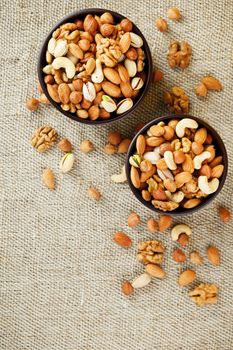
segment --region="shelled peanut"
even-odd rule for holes
[[[54,31],[48,43],[46,58],[47,65],[43,68],[44,78],[48,93],[53,100],[61,105],[63,110],[76,114],[79,118],[86,119],[88,118],[93,121],[97,119],[107,119],[111,117],[111,113],[114,112],[118,115],[122,114],[131,109],[134,103],[134,99],[138,96],[145,80],[144,65],[145,67],[145,54],[143,50],[143,40],[140,36],[133,32],[133,27],[132,22],[128,19],[123,19],[120,23],[116,23],[111,13],[106,12],[100,16],[88,14],[83,20],[77,20],[72,23],[64,23]]]
[[[176,210],[180,206],[188,210],[202,204],[202,199],[217,191],[219,184],[219,179],[222,175],[225,167],[222,163],[222,155],[216,153],[214,140],[205,127],[201,127],[194,119],[188,118],[182,119],[171,119],[166,125],[163,121],[151,126],[144,135],[139,135],[136,141],[136,149],[134,154],[130,157],[129,162],[131,166],[130,173],[131,181],[134,187],[140,191],[143,199],[148,202],[152,203],[154,207],[164,211],[171,211]]]

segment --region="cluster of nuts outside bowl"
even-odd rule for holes
[[[70,112],[83,120],[88,119],[92,121],[109,119],[113,116],[119,116],[129,111],[134,106],[134,100],[138,95],[148,77],[144,71],[146,57],[143,48],[144,42],[142,37],[134,32],[132,21],[126,18],[122,19],[117,23],[111,12],[106,12],[101,15],[87,14],[83,20],[78,19],[73,22],[64,23],[54,30],[47,44],[46,57],[46,64],[43,68],[43,79],[48,94],[52,100],[61,106],[62,110]]]

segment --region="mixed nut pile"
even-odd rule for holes
[[[154,278],[159,279],[163,279],[166,277],[166,273],[161,265],[163,264],[165,248],[164,244],[158,240],[151,240],[147,241],[142,241],[138,243],[137,260],[145,266],[144,272],[131,281],[124,281],[121,288],[124,295],[128,296],[134,293],[134,290],[147,286]],[[181,264],[187,260],[187,254],[181,249],[185,249],[188,245],[190,236],[192,235],[192,230],[187,224],[176,224],[171,231],[171,237],[172,241],[178,243],[182,248],[175,248],[172,253],[172,258],[176,263]],[[201,283],[199,285],[189,291],[188,294],[192,301],[201,307],[209,304],[216,304],[218,300],[218,288],[215,284]],[[151,218],[147,221],[147,229],[152,233],[161,232],[161,233],[171,227],[172,223],[172,218],[168,215],[161,215],[158,222],[155,219]],[[197,273],[192,269],[188,268],[178,276],[177,282],[180,287],[184,287],[188,286],[196,280]],[[216,266],[220,265],[220,252],[218,248],[214,246],[208,246],[206,250],[206,255],[211,265]],[[123,248],[130,248],[132,245],[132,240],[128,235],[123,232],[116,232],[113,237],[114,242]],[[192,251],[189,255],[190,263],[194,265],[202,265],[204,261],[203,257],[196,251]],[[128,225],[131,229],[137,226],[141,223],[140,217],[137,213],[133,212],[128,217]],[[219,210],[219,216],[222,222],[226,222],[230,220],[230,212],[225,208],[221,207]]]
[[[201,204],[203,198],[217,191],[219,184],[219,178],[223,175],[222,155],[216,155],[216,151],[213,140],[211,135],[207,133],[207,129],[199,126],[195,120],[190,118],[184,118],[180,120],[176,119],[170,120],[167,125],[162,121],[150,127],[145,135],[140,134],[137,138],[136,143],[136,153],[130,157],[129,162],[131,166],[130,175],[131,181],[134,187],[141,191],[141,195],[144,200],[152,203],[155,208],[165,211],[171,211],[175,210],[180,206],[186,209],[193,208]]]
[[[116,23],[111,13],[106,12],[100,16],[88,14],[83,20],[77,20],[72,23],[66,23],[62,25],[54,31],[51,38],[48,43],[46,55],[47,65],[43,68],[44,78],[50,97],[56,102],[60,104],[62,109],[75,114],[80,118],[93,120],[110,118],[112,112],[116,112],[117,116],[131,109],[134,103],[134,99],[138,94],[144,83],[145,79],[144,67],[145,54],[143,50],[143,40],[140,36],[133,32],[133,24],[129,19],[125,18],[120,23]]]

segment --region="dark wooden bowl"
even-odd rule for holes
[[[47,65],[46,59],[45,57],[47,49],[48,42],[51,37],[53,32],[61,25],[67,22],[72,22],[77,19],[84,19],[87,14],[97,15],[101,15],[105,12],[110,12],[113,16],[116,21],[119,22],[126,17],[116,12],[104,9],[94,8],[78,11],[74,12],[66,16],[57,23],[50,31],[43,43],[41,50],[39,54],[38,65],[38,75],[40,83],[44,93],[51,103],[57,109],[63,114],[68,117],[74,120],[84,124],[97,125],[102,125],[114,122],[127,117],[130,116],[139,105],[142,101],[149,89],[150,84],[152,80],[152,76],[153,66],[151,53],[149,47],[145,38],[141,32],[134,23],[133,26],[133,31],[140,36],[143,40],[143,48],[146,56],[145,61],[145,66],[144,71],[146,74],[146,80],[138,96],[134,101],[135,102],[132,108],[128,111],[120,115],[113,112],[110,118],[106,120],[98,120],[92,121],[88,119],[83,119],[79,118],[76,114],[68,111],[64,111],[61,107],[59,103],[57,103],[49,96],[44,79],[45,75],[42,70],[45,65]]]
[[[162,214],[177,215],[185,215],[189,214],[194,213],[201,209],[211,202],[218,194],[221,190],[224,184],[227,174],[228,165],[228,161],[226,149],[224,144],[221,138],[217,132],[211,126],[201,119],[192,116],[186,115],[170,115],[157,118],[153,120],[147,124],[136,134],[131,143],[126,157],[126,172],[128,183],[132,191],[138,200],[144,205],[148,208],[155,212]],[[216,149],[216,155],[222,155],[223,159],[222,163],[224,166],[224,170],[222,175],[219,180],[220,182],[217,191],[207,197],[202,199],[202,201],[200,205],[191,209],[187,209],[180,207],[173,211],[169,211],[165,212],[155,208],[151,203],[146,201],[142,198],[140,190],[136,189],[133,185],[130,178],[130,172],[131,166],[129,163],[129,158],[135,153],[136,149],[136,141],[137,137],[141,134],[145,134],[148,129],[153,125],[161,121],[167,122],[172,119],[181,119],[184,118],[191,118],[197,121],[200,126],[206,128],[208,132],[213,138],[213,143]]]

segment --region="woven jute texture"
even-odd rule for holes
[[[233,60],[232,32],[233,24],[233,4],[231,0],[216,1],[212,0],[140,1],[111,1],[0,0],[0,37],[1,41],[0,60],[0,131],[1,135],[0,210],[0,293],[0,350],[126,350],[130,349],[165,350],[233,350],[233,318],[232,301],[233,279],[233,243],[231,223],[223,224],[218,220],[217,207],[221,204],[231,208],[232,188],[232,142]],[[146,229],[146,220],[153,214],[135,199],[127,184],[116,185],[111,182],[110,176],[119,171],[124,162],[124,156],[107,156],[102,151],[108,130],[119,130],[126,136],[132,137],[134,126],[140,121],[146,122],[166,112],[162,99],[162,92],[174,85],[181,85],[191,98],[191,113],[207,121],[218,130],[227,147],[230,164],[227,181],[221,193],[211,205],[196,214],[175,219],[175,222],[188,223],[194,230],[187,253],[195,249],[204,256],[206,247],[210,244],[218,246],[221,251],[222,261],[219,267],[212,267],[206,260],[203,266],[196,268],[188,262],[180,266],[171,261],[171,253],[175,246],[171,241],[169,233],[152,235]],[[37,76],[36,69],[38,53],[46,34],[57,21],[70,12],[89,7],[101,7],[115,10],[131,18],[144,33],[152,51],[154,66],[165,72],[163,82],[153,86],[142,104],[131,117],[110,127],[83,126],[61,115],[52,107],[43,106],[35,113],[31,114],[24,108],[24,101],[31,96],[37,96]],[[120,290],[122,280],[132,278],[143,271],[143,267],[135,259],[137,241],[155,238],[162,240],[166,246],[166,257],[164,265],[168,277],[163,281],[155,280],[146,288],[139,290],[130,298],[123,297]],[[28,140],[35,129],[46,123],[56,128],[61,137],[68,137],[74,144],[77,161],[73,171],[63,176],[59,174],[59,161],[62,155],[56,147],[41,155],[30,146]],[[197,279],[194,286],[201,282],[216,283],[220,288],[219,304],[200,309],[188,299],[187,292],[190,288],[179,288],[176,282],[178,274],[188,266],[197,270]],[[193,60],[185,71],[170,70],[166,61],[167,48],[171,39],[187,40],[193,48]],[[199,100],[194,93],[194,87],[203,75],[208,74],[218,77],[225,87],[222,92],[209,93],[206,100]],[[169,32],[165,35],[155,30],[154,21],[159,16],[166,17],[167,8],[175,5],[181,9],[183,20],[179,23],[169,22]],[[133,247],[127,251],[115,245],[112,241],[114,230],[123,230],[133,238]],[[48,166],[55,170],[57,185],[55,192],[42,187],[41,171]],[[142,217],[142,224],[135,230],[127,228],[127,216],[133,209]],[[87,198],[86,191],[90,185],[96,186],[104,196],[98,204]],[[83,138],[93,140],[96,151],[85,156],[78,149]]]

